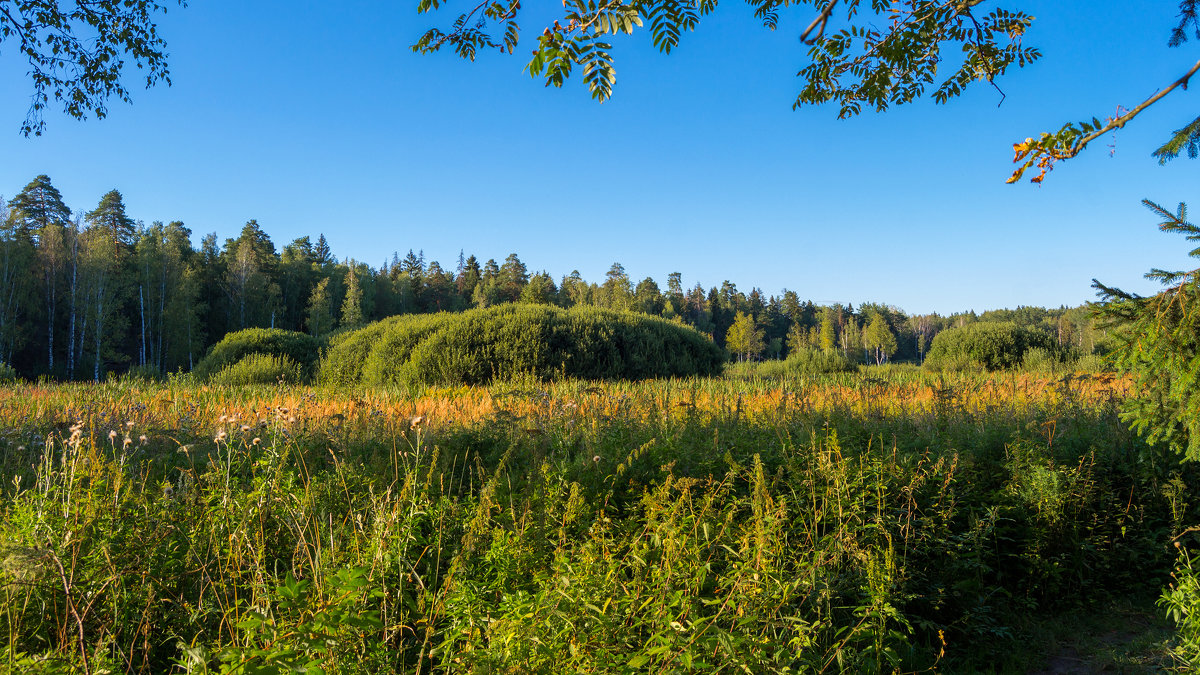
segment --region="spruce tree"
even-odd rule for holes
[[[341,310],[341,326],[354,328],[362,325],[363,321],[362,302],[363,292],[358,279],[358,275],[355,271],[355,264],[351,259],[346,279],[346,291]]]
[[[1173,272],[1154,268],[1146,276],[1162,283],[1166,288],[1153,296],[1144,297],[1093,281],[1103,301],[1093,306],[1099,325],[1114,332],[1117,343],[1109,358],[1117,367],[1134,377],[1133,394],[1124,400],[1122,417],[1150,443],[1169,448],[1190,460],[1200,460],[1200,269]],[[1159,224],[1160,231],[1184,234],[1189,241],[1200,241],[1200,228],[1188,222],[1186,207],[1182,202],[1175,213],[1147,199],[1142,203],[1164,220]],[[1194,248],[1189,256],[1200,259],[1200,248]]]

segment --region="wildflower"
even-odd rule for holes
[[[592,459],[593,463],[598,463],[602,458],[598,455],[594,455]]]
[[[219,442],[224,441],[227,437],[226,431],[222,429],[223,430],[219,430],[215,438],[215,442]]]
[[[260,444],[261,440],[259,437],[256,437],[252,439],[252,445],[256,445]]]
[[[221,415],[218,422],[222,424],[226,422],[228,418],[227,415]]]
[[[17,451],[20,452],[24,452],[26,448],[25,447],[24,445],[20,445],[17,447]]]
[[[140,445],[146,445],[148,441],[147,437],[145,434],[141,434],[143,435],[140,435],[138,440]]]
[[[164,489],[163,494],[165,498],[170,499],[174,497],[174,488],[168,485]]]
[[[294,416],[289,416],[288,419],[288,423],[295,423],[296,421],[296,417]]]
[[[417,429],[425,423],[426,417],[422,415],[411,417],[410,422],[410,429]]]
[[[109,441],[114,441],[117,436],[117,432],[114,430],[110,430],[108,434]]]
[[[134,422],[132,421],[127,421],[126,423],[126,427],[128,428],[132,428],[134,426]]]
[[[123,440],[123,448],[125,448],[132,444],[132,439],[127,435],[126,435]]]
[[[248,425],[243,424],[240,428],[240,429],[243,433],[247,432],[252,428]]]

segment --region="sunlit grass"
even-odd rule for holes
[[[1195,481],[1192,469],[1162,463],[1120,424],[1115,407],[1129,383],[1111,376],[940,376],[893,371],[784,380],[702,379],[621,383],[512,381],[493,386],[404,389],[191,386],[187,384],[21,385],[0,389],[0,456],[4,473],[0,534],[5,668],[154,673],[175,667],[197,672],[275,672],[255,668],[322,667],[339,672],[624,672],[644,669],[746,672],[889,671],[1031,659],[1022,649],[1018,617],[1076,609],[1101,599],[1153,591],[1163,585],[1173,554],[1163,545],[1191,522],[1193,508],[1172,485]]]

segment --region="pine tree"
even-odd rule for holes
[[[126,211],[121,193],[114,189],[105,194],[101,199],[96,209],[88,213],[85,217],[91,226],[106,229],[114,247],[114,252],[117,257],[123,257],[123,253],[132,249],[137,239],[137,233],[134,221],[126,215]]]
[[[363,322],[362,301],[363,293],[358,279],[358,275],[355,271],[355,265],[352,259],[349,264],[349,270],[346,277],[346,291],[341,310],[341,326],[353,328],[361,326]]]

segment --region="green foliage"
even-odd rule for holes
[[[1040,331],[1022,327],[1010,322],[985,323],[981,322],[948,329],[939,333],[934,338],[924,365],[931,370],[942,370],[957,371],[979,369],[990,371],[1012,369],[1021,366],[1029,349],[1039,348],[1048,353],[1057,353],[1057,346],[1052,337]]]
[[[805,348],[794,350],[785,360],[766,360],[751,367],[734,370],[731,374],[738,375],[752,374],[759,377],[774,378],[821,375],[823,374],[856,372],[859,368],[840,352]]]
[[[1176,624],[1177,630],[1173,654],[1192,670],[1200,669],[1200,570],[1195,569],[1200,560],[1190,555],[1185,548],[1179,547],[1178,561],[1172,576],[1174,580],[1163,592],[1158,602],[1159,606],[1165,609],[1166,616]]]
[[[13,479],[0,486],[0,636],[0,667],[27,672],[142,672],[243,673],[535,672],[605,673],[656,672],[1028,672],[1034,664],[1019,659],[1031,613],[1052,621],[1060,612],[1153,586],[1173,565],[1164,543],[1176,521],[1194,517],[1183,481],[1163,482],[1152,468],[1132,461],[1139,441],[1125,431],[1104,397],[1019,402],[995,396],[976,406],[957,398],[934,410],[913,401],[912,380],[840,376],[807,382],[780,399],[778,384],[701,380],[610,384],[556,383],[531,392],[512,384],[417,402],[404,393],[273,392],[167,387],[48,387],[1,410],[0,468]],[[480,417],[419,423],[397,413],[417,406],[470,415],[470,400],[483,403]],[[945,378],[944,386],[996,392],[1017,379],[1005,375],[985,381]],[[263,420],[216,418],[216,411],[269,410],[299,398],[294,408]],[[47,408],[79,410],[86,402],[95,415],[67,430]],[[128,444],[97,421],[135,419]],[[1179,469],[1191,483],[1196,465]],[[876,405],[900,405],[884,416]]]
[[[1123,407],[1124,418],[1152,444],[1162,443],[1191,460],[1200,459],[1200,286],[1200,270],[1169,272],[1155,268],[1145,276],[1159,281],[1168,288],[1153,296],[1143,297],[1093,282],[1103,300],[1094,307],[1101,324],[1113,329],[1118,341],[1109,356],[1118,369],[1134,376],[1136,394],[1126,400]],[[1144,204],[1164,221],[1158,226],[1161,231],[1182,234],[1190,241],[1200,241],[1200,229],[1187,221],[1186,205],[1180,204],[1175,213],[1145,199]],[[1193,258],[1200,258],[1200,247],[1188,253]]]
[[[0,361],[0,384],[11,384],[16,382],[20,379],[15,369],[5,362]]]
[[[298,580],[289,573],[275,591],[275,604],[264,609],[245,612],[237,627],[245,631],[249,646],[234,646],[222,650],[216,655],[220,663],[215,672],[224,675],[278,675],[284,673],[328,673],[351,672],[360,668],[366,650],[378,651],[383,647],[377,643],[365,645],[361,637],[378,631],[383,627],[378,611],[364,606],[364,600],[373,600],[383,596],[381,591],[371,588],[367,570],[362,568],[340,569],[325,579],[323,597],[316,597],[311,580]],[[180,645],[184,653],[178,664],[191,672],[208,672],[209,653],[201,646]]]
[[[532,375],[537,378],[630,379],[712,374],[719,371],[725,355],[708,338],[685,326],[645,315],[581,307],[566,311],[552,306],[511,304],[460,313],[394,318],[339,337],[331,346],[322,367],[322,380],[337,383],[360,381],[370,384],[439,384],[462,383],[476,384],[523,375]]]
[[[289,357],[263,353],[251,353],[233,364],[225,367],[213,374],[208,381],[214,384],[232,386],[264,384],[295,384],[303,381],[302,367]]]
[[[127,61],[137,67],[139,75],[148,87],[161,80],[170,83],[165,42],[158,34],[152,17],[159,12],[166,12],[166,4],[151,0],[106,1],[93,3],[62,3],[37,0],[17,0],[5,3],[5,20],[0,22],[0,42],[11,43],[27,62],[34,89],[30,110],[21,130],[26,135],[40,135],[44,128],[43,115],[51,96],[63,105],[63,113],[82,120],[90,114],[103,119],[107,113],[107,102],[111,97],[129,103],[131,95],[121,79]]]
[[[218,372],[236,364],[247,356],[254,354],[280,356],[300,366],[300,380],[305,381],[313,375],[320,355],[321,341],[304,333],[275,329],[252,328],[228,334],[209,351],[208,355],[196,365],[193,373],[199,381],[206,381]]]
[[[819,14],[800,37],[810,46],[810,63],[800,72],[806,83],[794,105],[834,101],[840,105],[840,118],[860,113],[864,105],[879,110],[918,99],[935,79],[942,78],[932,96],[940,103],[959,95],[974,80],[992,81],[1013,65],[1023,66],[1040,58],[1039,50],[1022,46],[1021,39],[1034,17],[1000,8],[978,16],[973,11],[978,2],[953,3],[930,0],[907,0],[886,13],[880,4],[850,0],[842,3],[807,0],[791,4]],[[546,84],[561,87],[576,67],[583,68],[583,79],[593,97],[601,102],[611,97],[616,74],[609,36],[648,28],[653,45],[668,54],[679,44],[683,34],[694,30],[702,18],[718,8],[716,0],[686,3],[669,0],[632,0],[609,3],[569,0],[541,34],[526,71],[545,80]],[[480,48],[495,48],[512,53],[517,43],[520,2],[509,0],[482,3],[457,17],[448,30],[430,28],[412,47],[415,52],[430,53],[449,46],[461,57],[473,60]],[[750,0],[756,16],[768,30],[777,28],[782,4],[771,0]],[[850,26],[827,35],[825,28],[835,13],[845,13]],[[418,13],[434,12],[451,3],[438,0],[418,0]]]
[[[159,382],[164,379],[163,375],[155,366],[148,364],[143,365],[133,366],[119,377],[120,379],[132,382],[141,382],[146,383]]]

